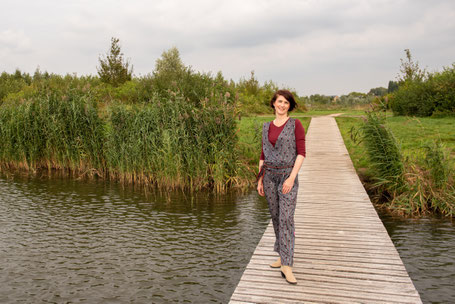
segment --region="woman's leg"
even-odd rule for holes
[[[276,176],[270,173],[266,173],[263,180],[264,192],[267,200],[276,238],[274,247],[274,251],[278,253],[280,252],[279,233],[279,214],[280,212],[279,207],[279,203],[278,188],[279,180],[277,180]]]
[[[282,193],[282,182],[284,182],[284,177],[283,180],[280,184],[278,193],[279,199],[279,246],[280,252],[279,252],[281,259],[281,264],[287,266],[293,266],[293,262],[295,241],[295,234],[294,215],[295,211],[298,188],[298,183],[297,178],[293,187],[289,193],[285,194]]]

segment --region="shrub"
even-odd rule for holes
[[[432,97],[434,93],[432,83],[428,81],[408,81],[401,85],[398,90],[393,93],[390,105],[395,115],[425,116],[429,116],[433,113],[435,106],[432,100]]]
[[[431,80],[434,94],[433,92],[432,100],[434,104],[434,110],[433,115],[438,115],[444,114],[453,116],[455,113],[455,64],[453,64],[451,68],[445,68],[443,72],[438,72],[431,76]]]

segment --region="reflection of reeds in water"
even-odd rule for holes
[[[214,96],[196,106],[177,95],[167,99],[157,98],[146,104],[129,105],[114,103],[106,107],[107,114],[99,115],[98,105],[90,95],[73,89],[65,95],[53,94],[46,96],[36,96],[29,100],[13,104],[3,104],[0,108],[0,161],[4,167],[32,170],[41,169],[56,169],[67,170],[73,174],[109,178],[128,183],[151,184],[167,188],[186,188],[193,189],[211,188],[221,192],[231,185],[240,185],[246,181],[244,166],[239,163],[236,150],[237,140],[233,106],[225,102],[223,96]]]
[[[400,147],[392,133],[386,126],[384,117],[377,112],[368,112],[363,128],[363,139],[369,158],[371,167],[375,170],[375,186],[378,193],[389,197],[391,207],[408,214],[424,214],[429,212],[438,213],[449,216],[454,216],[455,198],[454,177],[450,165],[449,154],[440,141],[428,143],[423,147],[425,152],[413,159],[409,157],[404,159],[401,152]]]

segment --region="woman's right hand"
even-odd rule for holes
[[[265,196],[263,186],[262,177],[258,182],[257,190],[259,195],[261,196]]]

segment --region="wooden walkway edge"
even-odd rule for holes
[[[299,174],[300,186],[295,214],[296,238],[294,265],[294,273],[298,281],[298,285],[290,285],[281,277],[279,269],[271,269],[268,264],[276,260],[278,256],[273,250],[274,237],[273,226],[270,222],[263,235],[231,298],[229,303],[422,303],[420,298],[395,248],[360,181],[353,166],[334,118],[330,116],[312,118],[306,137],[307,155]]]

